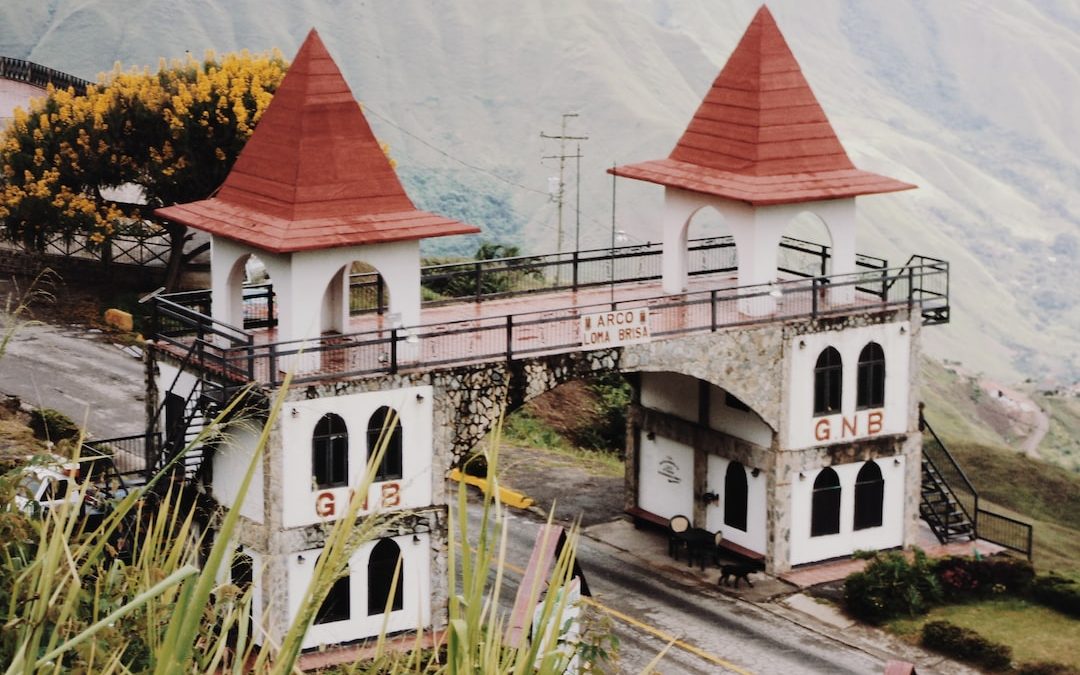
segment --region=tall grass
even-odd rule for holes
[[[392,518],[360,517],[367,490],[389,441],[388,427],[344,516],[332,525],[300,610],[278,645],[248,621],[254,584],[244,590],[223,581],[229,568],[239,508],[224,513],[203,565],[197,564],[203,534],[196,534],[193,511],[179,486],[164,487],[172,467],[118,501],[98,527],[84,529],[85,521],[76,508],[48,510],[37,520],[12,511],[11,498],[18,471],[0,479],[0,502],[10,506],[0,511],[0,659],[8,675],[48,673],[157,673],[248,672],[280,674],[296,672],[304,635],[335,580],[347,571],[349,557],[359,546],[378,537]],[[536,638],[509,646],[504,637],[506,618],[499,605],[507,543],[504,512],[494,488],[484,495],[480,530],[469,531],[465,487],[461,486],[450,514],[448,627],[433,650],[420,651],[422,629],[418,629],[416,648],[405,655],[388,652],[385,636],[378,638],[374,660],[347,668],[349,672],[412,673],[562,673],[575,649]],[[564,587],[572,569],[577,532],[573,532],[549,579],[535,585],[538,594],[546,586],[539,626],[562,626],[569,606]],[[273,404],[234,503],[243,503],[289,384],[286,380]],[[239,397],[193,443],[201,443],[220,430],[239,405]],[[261,637],[262,648],[254,647],[254,635]]]

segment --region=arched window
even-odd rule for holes
[[[840,533],[840,516],[841,488],[838,474],[831,468],[825,468],[818,475],[814,482],[813,489],[811,513],[811,536],[820,536]]]
[[[884,406],[885,378],[885,356],[882,348],[877,342],[870,342],[862,350],[859,357],[857,375],[857,408],[861,409],[870,408],[878,408]]]
[[[336,580],[331,587],[329,592],[316,613],[314,624],[321,624],[349,620],[351,616],[351,596],[350,569],[346,567],[344,575]]]
[[[402,438],[403,434],[399,416],[390,407],[382,406],[373,413],[369,421],[367,435],[369,458],[381,447],[380,442],[388,443],[374,479],[377,482],[399,479],[403,477],[402,464]],[[389,434],[388,438],[383,434]]]
[[[882,526],[883,515],[884,483],[881,471],[876,462],[870,460],[865,463],[857,475],[855,491],[854,529],[857,530]]]
[[[730,462],[727,468],[725,478],[724,507],[724,524],[745,532],[747,528],[747,516],[748,486],[745,468],[739,462]]]
[[[336,414],[328,413],[323,416],[316,425],[312,441],[312,469],[314,482],[319,489],[338,487],[347,485],[348,463],[348,433],[344,420]]]
[[[834,414],[840,411],[842,396],[842,360],[839,352],[834,347],[827,347],[819,356],[816,363],[814,373],[814,415],[823,415]]]
[[[368,566],[368,616],[382,614],[386,608],[394,578],[395,571],[401,558],[400,547],[391,539],[382,539],[374,547],[370,555]],[[401,610],[403,606],[404,565],[398,573],[398,579],[394,589],[394,595],[390,605],[391,611]]]

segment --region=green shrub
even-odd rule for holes
[[[1080,670],[1072,666],[1054,662],[1034,662],[1022,664],[1014,671],[1015,675],[1080,675]]]
[[[915,549],[912,563],[902,553],[892,552],[872,554],[871,561],[863,572],[852,574],[845,580],[844,589],[845,606],[852,615],[868,623],[879,624],[896,617],[905,616],[911,617],[922,614],[942,599],[941,588],[925,553],[919,549]]]
[[[1026,592],[1035,576],[1034,568],[1028,561],[1004,556],[981,558],[952,556],[938,560],[934,565],[934,569],[946,598],[950,600],[964,600],[987,597],[1006,593],[1021,595]]]
[[[1080,586],[1075,581],[1053,574],[1037,577],[1031,587],[1031,597],[1038,602],[1046,606],[1073,617],[1080,618]]]
[[[66,439],[75,438],[80,434],[80,428],[72,420],[62,413],[56,410],[47,408],[33,409],[30,414],[29,426],[38,438],[55,442]]]
[[[922,645],[951,657],[971,663],[991,671],[1005,671],[1011,667],[1012,651],[1010,647],[990,641],[972,630],[958,626],[947,621],[932,621],[923,626],[921,637]]]

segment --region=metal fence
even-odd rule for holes
[[[975,525],[978,538],[1004,547],[1023,554],[1030,560],[1033,554],[1033,525],[996,513],[980,508],[977,512]]]
[[[662,248],[660,244],[649,243],[641,245],[553,254],[472,261],[425,266],[421,270],[421,284],[427,305],[457,302],[467,298],[479,301],[542,291],[574,290],[617,283],[653,281],[662,277]],[[828,246],[785,237],[780,242],[779,271],[793,276],[808,278],[827,276],[832,253]],[[688,245],[688,274],[694,276],[736,271],[737,265],[734,238],[726,236],[693,240]],[[371,311],[384,312],[388,304],[382,277],[373,271],[350,275],[350,310],[353,315]],[[887,260],[859,254],[856,258],[856,270],[881,272],[887,268]],[[866,276],[863,291],[882,293],[880,276]]]
[[[85,94],[86,88],[94,83],[66,73],[25,60],[8,57],[0,57],[0,78],[27,83],[44,89],[50,84],[58,88],[73,88],[76,93],[80,95]]]
[[[40,246],[28,246],[23,242],[15,240],[0,240],[0,248],[22,254],[47,255],[137,266],[166,267],[169,259],[170,245],[168,234],[160,231],[151,233],[118,235],[109,238],[101,244],[92,243],[86,235],[78,234],[53,233],[46,235]]]

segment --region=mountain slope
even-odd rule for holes
[[[528,251],[554,248],[556,209],[546,193],[557,145],[539,136],[558,133],[561,112],[579,112],[566,131],[590,137],[582,145],[582,246],[603,246],[611,236],[611,186],[607,166],[666,156],[757,8],[756,0],[690,3],[667,0],[491,0],[356,2],[341,0],[195,0],[179,3],[151,0],[10,0],[0,7],[0,52],[92,78],[115,63],[155,67],[160,57],[278,47],[290,58],[310,26],[319,29],[382,140],[387,141],[419,206],[468,216],[497,238],[516,236]],[[890,3],[778,0],[769,6],[856,165],[921,185],[919,191],[861,199],[860,249],[901,264],[911,252],[941,257],[953,262],[953,325],[926,331],[928,350],[1005,379],[1076,380],[1080,375],[1080,319],[1075,290],[1080,284],[1080,131],[1080,9],[1073,0],[1015,0],[995,4],[906,0]],[[616,225],[638,241],[657,240],[662,191],[656,186],[619,181]],[[570,161],[563,247],[574,242],[574,176]],[[692,223],[692,235],[723,230],[704,219]]]

